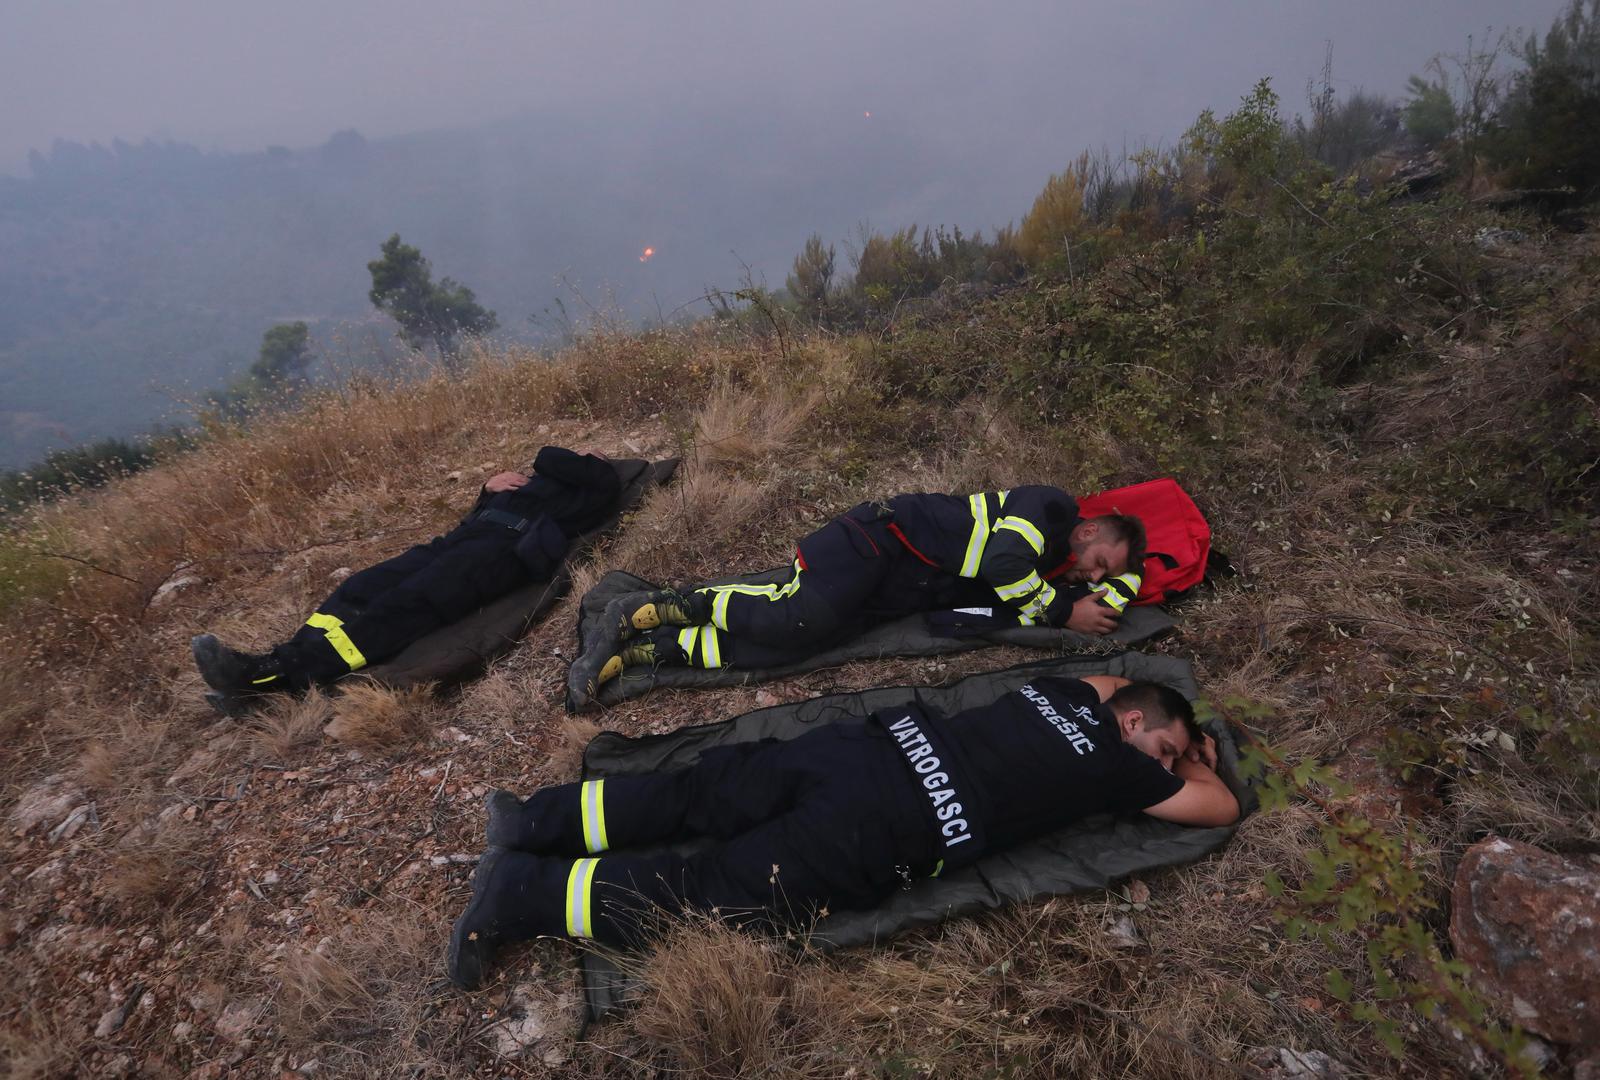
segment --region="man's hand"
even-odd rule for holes
[[[1209,735],[1203,735],[1201,742],[1197,744],[1192,742],[1184,754],[1185,760],[1202,764],[1214,772],[1217,767],[1218,761],[1215,740]]]
[[[1080,599],[1074,603],[1065,628],[1082,633],[1103,635],[1114,631],[1119,625],[1118,616],[1109,608],[1100,602],[1096,595],[1091,594]]]
[[[515,490],[529,483],[531,479],[523,474],[513,471],[508,471],[497,474],[486,481],[484,487],[491,493],[498,493]]]

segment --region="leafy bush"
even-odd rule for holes
[[[1537,187],[1572,186],[1584,197],[1600,190],[1600,0],[1574,0],[1541,41],[1531,34],[1518,51],[1526,67],[1516,75],[1498,113],[1489,148],[1496,162],[1507,169],[1511,183]]]
[[[102,486],[114,479],[139,472],[154,465],[162,455],[190,446],[190,438],[181,432],[175,431],[137,440],[106,438],[90,444],[51,452],[42,462],[23,470],[8,470],[0,474],[0,513],[11,512],[30,504],[55,498],[72,491]]]

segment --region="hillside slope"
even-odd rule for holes
[[[1433,953],[1388,954],[1384,927],[1409,927],[1443,950],[1448,880],[1464,846],[1490,831],[1572,852],[1600,849],[1596,456],[1600,239],[1549,233],[1452,202],[1433,206],[1370,204],[1264,211],[1115,257],[1094,279],[1032,285],[979,302],[950,296],[874,337],[763,337],[728,323],[631,336],[591,335],[551,363],[511,351],[481,356],[464,377],[399,387],[364,381],[245,431],[217,430],[192,454],[22,522],[0,545],[0,721],[6,872],[0,876],[0,1051],[13,1076],[986,1075],[1248,1076],[1280,1048],[1315,1050],[1367,1075],[1464,1075],[1472,1044],[1388,995],[1386,974],[1425,983]],[[825,959],[693,925],[643,963],[644,1000],[624,1018],[579,1032],[573,953],[554,942],[519,953],[488,992],[464,996],[443,981],[443,941],[467,894],[485,790],[570,780],[589,724],[560,709],[576,603],[570,598],[487,676],[447,699],[355,686],[234,722],[208,713],[186,647],[193,632],[257,647],[289,634],[345,568],[361,566],[449,526],[489,472],[525,463],[546,442],[633,456],[686,455],[686,469],[581,569],[580,589],[612,566],[664,581],[783,562],[794,537],[865,496],[1049,481],[1079,492],[1169,473],[1197,494],[1242,574],[1184,604],[1179,632],[1156,647],[1193,659],[1213,705],[1258,735],[1287,766],[1321,760],[1350,790],[1330,791],[1321,772],[1284,778],[1286,805],[1248,820],[1222,855],[1109,895],[1059,899]],[[1031,657],[1005,648],[945,659],[860,664],[751,690],[655,694],[596,718],[626,734],[660,731],[837,689],[946,680]],[[1357,895],[1350,925],[1308,891],[1328,870],[1331,819],[1370,819],[1402,854],[1344,865],[1342,882],[1417,893],[1387,908]],[[1282,930],[1296,916],[1320,931],[1297,939]],[[1395,1020],[1388,1033],[1363,1016],[1363,1003]]]

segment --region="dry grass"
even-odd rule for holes
[[[456,1038],[433,1019],[442,989],[433,975],[442,946],[441,929],[410,912],[367,917],[312,947],[299,945],[287,951],[276,973],[273,1019],[301,1061],[314,1060],[334,1076],[365,1077],[385,1075],[436,1076],[452,1074],[457,1053]]]
[[[250,740],[256,755],[274,763],[289,760],[321,742],[324,729],[336,713],[333,701],[323,693],[312,691],[299,698],[284,695],[274,698],[248,722]]]
[[[1141,478],[1151,451],[1091,425],[1053,432],[981,398],[941,414],[922,402],[889,402],[897,432],[872,408],[873,350],[832,341],[792,343],[788,358],[702,330],[591,334],[555,361],[520,353],[480,354],[461,378],[427,377],[402,390],[368,379],[245,432],[225,431],[182,460],[40,512],[0,545],[0,562],[33,584],[0,600],[0,730],[3,797],[51,772],[70,773],[96,802],[102,827],[55,848],[36,836],[14,844],[17,872],[0,879],[18,943],[1,950],[0,1049],[17,1075],[92,1074],[115,1050],[86,1038],[106,1004],[76,974],[151,983],[152,1017],[126,1038],[155,1074],[192,1072],[238,1052],[207,1031],[216,1011],[187,1005],[195,987],[272,1001],[240,1070],[258,1076],[315,1059],[332,1075],[669,1075],[1228,1076],[1263,1047],[1321,1048],[1360,1073],[1386,1075],[1394,1065],[1322,989],[1332,968],[1372,995],[1358,936],[1337,947],[1284,940],[1262,883],[1269,869],[1293,885],[1304,877],[1320,821],[1307,806],[1248,821],[1219,857],[1150,879],[1146,907],[1121,913],[1114,896],[1061,899],[915,934],[882,948],[818,958],[707,923],[681,925],[643,963],[640,1009],[594,1031],[565,1064],[490,1060],[481,1034],[505,1001],[458,995],[439,985],[443,934],[467,895],[463,862],[481,843],[483,788],[571,780],[595,725],[560,712],[576,598],[565,601],[519,650],[453,699],[344,682],[334,698],[285,699],[247,722],[218,721],[203,704],[185,643],[200,628],[255,648],[291,631],[329,588],[332,570],[369,564],[452,523],[486,471],[524,462],[541,442],[686,459],[677,484],[651,494],[617,537],[574,570],[576,595],[613,567],[670,582],[782,563],[796,538],[851,502],[904,490],[963,490],[1046,481],[1077,490]],[[1547,562],[1529,561],[1526,540],[1444,512],[1389,504],[1396,454],[1435,427],[1509,437],[1491,357],[1463,350],[1438,372],[1348,393],[1343,430],[1299,430],[1288,406],[1308,360],[1267,351],[1219,365],[1218,388],[1272,380],[1266,400],[1286,405],[1196,467],[1227,479],[1201,495],[1222,546],[1250,573],[1187,605],[1180,634],[1159,647],[1195,659],[1208,694],[1267,708],[1255,725],[1287,753],[1323,755],[1390,803],[1395,782],[1371,762],[1390,732],[1450,730],[1440,711],[1493,683],[1507,724],[1531,683],[1512,667],[1569,675],[1553,708],[1591,702],[1594,581],[1554,578],[1554,565],[1584,567],[1585,540],[1546,536]],[[1488,828],[1555,846],[1596,842],[1600,820],[1531,758],[1514,760],[1480,750],[1428,774],[1415,820],[1439,897],[1448,856]],[[775,686],[784,699],[867,684],[935,681],[1025,657],[994,651],[956,659],[854,665]],[[603,725],[632,735],[726,716],[755,706],[753,690],[656,695],[606,712]],[[1447,1075],[1457,1059],[1427,1028],[1406,1034],[1416,1071]],[[155,606],[149,596],[178,569],[204,579]],[[1126,914],[1143,940],[1130,948],[1106,930]],[[49,956],[33,945],[42,930],[61,931]],[[180,1046],[170,1033],[181,1020],[199,1032]]]
[[[200,830],[181,820],[181,815],[168,813],[167,820],[136,830],[110,852],[101,887],[119,914],[145,917],[180,908],[194,900],[204,883],[203,878],[211,857],[204,835]],[[175,804],[170,810],[183,809]]]
[[[329,738],[354,748],[384,752],[397,750],[429,734],[437,726],[443,710],[430,683],[398,690],[377,684],[351,679],[341,684],[341,691],[332,701],[333,717],[323,730]]]

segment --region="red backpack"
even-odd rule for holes
[[[1210,550],[1211,529],[1193,500],[1174,479],[1163,478],[1087,496],[1078,500],[1079,513],[1084,519],[1109,514],[1125,514],[1140,518],[1148,535],[1141,587],[1133,604],[1150,604],[1176,599],[1206,578],[1209,571],[1226,574],[1232,572],[1225,557]]]

